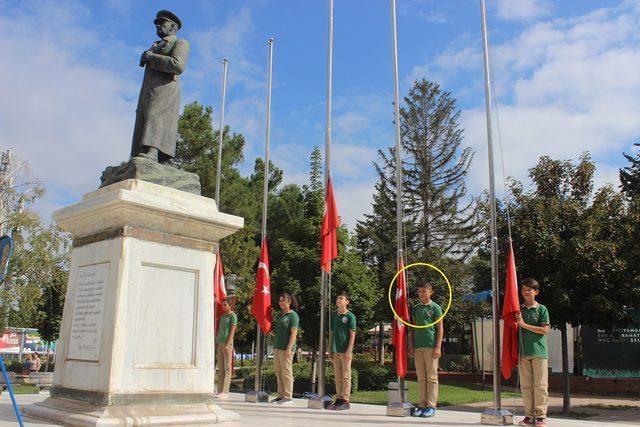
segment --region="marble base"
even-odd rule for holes
[[[60,333],[51,397],[43,402],[25,407],[23,412],[29,416],[69,425],[198,425],[238,419],[213,404],[214,381],[213,274],[217,241],[243,227],[242,218],[220,213],[212,199],[138,180],[126,180],[84,195],[81,202],[54,212],[54,221],[73,236],[69,277]]]
[[[514,425],[514,418],[513,414],[509,411],[504,409],[499,409],[487,408],[481,415],[481,424],[486,425]]]
[[[67,426],[145,426],[153,425],[158,426],[166,425],[195,426],[209,425],[228,422],[237,422],[241,419],[238,414],[222,409],[216,405],[211,403],[168,405],[146,405],[142,404],[105,406],[92,404],[69,399],[49,398],[44,401],[27,406],[23,408],[24,414],[30,417],[57,423]]]

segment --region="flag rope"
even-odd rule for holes
[[[500,114],[499,111],[499,105],[495,91],[495,85],[493,68],[490,62],[489,67],[491,68],[490,77],[491,80],[490,95],[492,99],[492,104],[496,119],[496,128],[500,158],[502,177],[503,190],[506,198],[507,190],[507,184],[508,178],[506,172],[504,151],[502,138]],[[509,201],[505,199],[505,211],[507,219],[508,238],[511,246],[513,241],[512,236],[512,228]],[[516,391],[513,400],[513,414],[516,415],[517,401],[518,398],[522,398],[522,392],[519,371],[516,381]],[[520,356],[523,352],[522,335],[522,328],[518,327],[518,349],[519,353],[518,362],[518,372],[520,368]]]

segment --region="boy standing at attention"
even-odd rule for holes
[[[220,319],[218,333],[215,339],[217,345],[216,350],[218,374],[217,383],[217,394],[214,396],[218,399],[225,400],[229,399],[229,391],[232,372],[233,348],[234,337],[237,324],[237,316],[230,304],[229,299],[224,299],[221,305],[223,314]]]
[[[441,355],[441,347],[444,328],[441,320],[437,324],[424,328],[410,328],[409,354],[413,355],[417,374],[420,403],[412,415],[416,417],[434,417],[437,403],[438,391],[438,362]],[[412,319],[414,324],[419,326],[431,324],[441,317],[443,313],[441,307],[431,299],[433,291],[431,283],[420,283],[418,293],[420,302],[412,308]]]
[[[337,313],[332,314],[330,325],[329,340],[330,344],[329,351],[329,355],[333,362],[334,369],[335,383],[337,397],[335,403],[329,406],[329,409],[336,410],[347,410],[351,408],[349,403],[351,388],[351,366],[353,349],[356,331],[356,316],[346,308],[351,301],[347,292],[343,292],[336,297]]]
[[[519,373],[525,412],[525,418],[518,424],[525,426],[546,426],[546,417],[548,402],[548,353],[546,335],[550,328],[549,314],[547,308],[543,305],[538,303],[535,298],[539,293],[539,284],[534,278],[527,278],[521,282],[521,294],[525,302],[521,306],[521,314],[516,314],[517,323],[521,329],[519,335],[520,342],[519,347],[520,356],[519,365]]]

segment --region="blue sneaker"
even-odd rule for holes
[[[417,407],[416,409],[415,407],[413,414],[412,412],[412,416],[417,417],[421,417],[422,413],[427,409],[422,407]]]
[[[426,418],[434,417],[436,412],[434,408],[427,408],[421,413],[421,417]]]

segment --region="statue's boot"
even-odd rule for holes
[[[147,151],[143,153],[138,154],[137,158],[138,157],[143,157],[150,160],[157,162],[158,162],[158,149],[154,147],[148,147]]]

